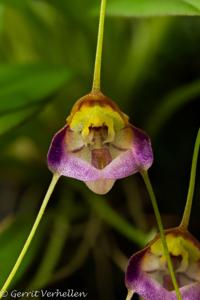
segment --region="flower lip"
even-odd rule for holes
[[[157,235],[144,249],[135,254],[130,258],[126,273],[125,282],[128,289],[134,291],[145,299],[148,300],[158,299],[175,300],[176,296],[175,292],[173,289],[166,262],[163,258],[160,248],[161,244],[159,235]],[[200,299],[200,243],[187,231],[185,231],[180,228],[173,228],[165,231],[166,238],[169,250],[171,256],[180,290],[184,300],[195,300]]]

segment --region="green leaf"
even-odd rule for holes
[[[191,16],[200,15],[200,0],[109,0],[107,8],[107,14],[112,16],[135,17],[163,16],[170,15],[172,16],[177,15],[185,15]]]
[[[174,114],[185,105],[199,97],[200,93],[200,79],[198,79],[193,82],[186,85],[182,86],[171,92],[159,103],[155,110],[151,114],[148,120],[147,121],[146,127],[150,133],[151,137],[155,137],[160,131],[173,114]]]
[[[29,215],[29,217],[19,217],[15,220],[11,220],[8,226],[5,227],[0,233],[0,245],[1,243],[0,252],[0,263],[1,267],[0,272],[1,276],[0,277],[0,285],[2,286],[7,277],[11,270],[20,252],[27,237],[31,227],[34,220],[32,216]],[[42,223],[37,233],[36,237],[33,241],[30,248],[21,265],[19,270],[13,280],[12,285],[16,283],[22,276],[28,267],[32,262],[38,251],[45,231],[47,227],[48,222],[42,222]]]
[[[20,125],[29,119],[39,110],[36,108],[26,108],[15,112],[13,112],[0,116],[0,136],[6,133],[16,127]]]
[[[47,65],[36,64],[26,65],[0,65],[0,114],[9,111],[41,103],[41,101],[47,100],[45,98],[49,96],[61,87],[69,78],[69,73],[67,69],[61,66]]]

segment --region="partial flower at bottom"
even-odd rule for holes
[[[146,300],[177,300],[176,296],[168,269],[166,260],[163,252],[161,240],[158,234],[155,239],[151,241],[147,247],[132,256],[129,261],[126,273],[125,283],[128,290],[138,294]],[[175,228],[164,231],[169,251],[174,268],[177,281],[183,300],[200,300],[200,244],[188,231],[184,231],[179,228]]]
[[[98,92],[89,94],[78,100],[73,107],[70,115],[67,119],[67,123],[54,137],[51,144],[48,155],[48,165],[51,172],[84,181],[89,188],[96,193],[103,194],[107,193],[112,187],[116,180],[130,175],[142,170],[146,170],[151,166],[153,159],[152,150],[150,140],[146,133],[140,129],[135,127],[130,124],[126,115],[122,113],[116,104],[102,93]]]

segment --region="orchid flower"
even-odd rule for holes
[[[112,187],[116,179],[123,178],[142,170],[146,170],[151,166],[153,159],[152,150],[150,140],[146,133],[140,129],[133,126],[129,123],[128,118],[118,107],[114,102],[100,92],[88,94],[77,101],[72,109],[71,113],[67,119],[67,123],[54,137],[51,144],[48,155],[48,166],[52,172],[84,181],[89,188],[96,193],[103,194],[107,193]]]
[[[165,256],[163,254],[162,244],[159,234],[149,244],[146,248],[133,255],[129,261],[128,267],[126,273],[126,287],[131,291],[140,295],[146,300],[177,300],[176,295],[168,268]],[[180,292],[183,300],[200,300],[200,243],[187,231],[181,230],[181,228],[175,228],[165,231],[165,235],[169,251],[173,265]]]

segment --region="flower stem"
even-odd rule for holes
[[[147,171],[143,170],[141,173],[150,197],[154,211],[158,226],[160,234],[161,240],[163,247],[164,254],[166,258],[168,266],[168,267],[172,281],[176,294],[178,300],[182,300],[182,297],[180,293],[175,274],[169,252],[165,236],[161,218],[155,194],[149,178]]]
[[[196,140],[194,148],[192,163],[191,169],[189,186],[188,190],[187,199],[183,215],[181,223],[179,227],[182,229],[187,230],[189,223],[191,212],[193,199],[195,184],[196,172],[198,157],[200,145],[200,128],[198,131]]]
[[[41,220],[44,213],[46,207],[54,189],[57,182],[60,176],[61,175],[55,174],[54,174],[48,189],[41,206],[35,221],[27,239],[22,249],[14,266],[6,280],[3,286],[0,291],[0,299],[2,298],[4,293],[8,288],[16,273],[19,268],[24,257],[27,251],[34,236],[38,226]]]
[[[132,297],[134,293],[134,291],[130,290],[128,290],[126,298],[126,300],[131,300]]]
[[[101,68],[102,52],[103,42],[104,28],[104,24],[106,8],[106,0],[101,0],[101,4],[99,22],[98,35],[96,53],[95,62],[93,79],[92,92],[94,92],[95,93],[100,91],[100,84]]]

